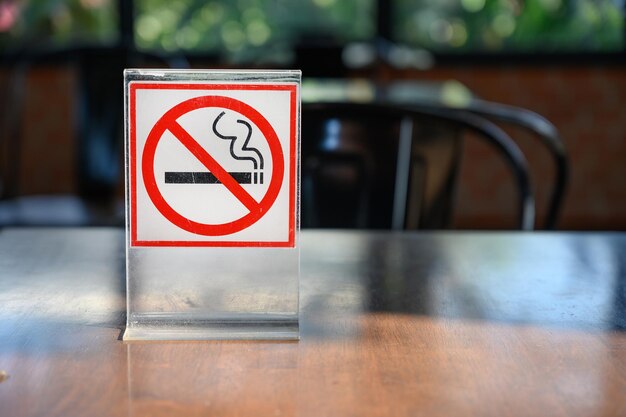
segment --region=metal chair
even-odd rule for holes
[[[452,216],[456,176],[461,154],[460,148],[462,131],[473,131],[497,149],[512,171],[518,190],[518,228],[529,231],[534,226],[534,201],[525,158],[511,138],[493,123],[472,114],[456,114],[434,109],[427,110],[400,106],[358,103],[310,103],[302,106],[302,210],[301,227],[391,229],[392,230],[449,228]]]
[[[411,81],[395,81],[385,88],[382,94],[382,99],[387,102],[415,107],[419,109],[440,111],[453,115],[464,114],[474,114],[500,125],[506,125],[519,127],[531,133],[551,155],[555,169],[555,175],[551,185],[551,191],[545,218],[542,229],[554,229],[557,223],[567,185],[569,172],[569,164],[565,146],[555,126],[548,120],[539,114],[524,108],[479,99],[461,85],[462,94],[460,99],[456,99],[452,102],[444,97],[443,86],[447,83],[439,83],[417,82]]]

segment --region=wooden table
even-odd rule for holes
[[[37,416],[158,416],[162,415],[269,416],[591,416],[626,415],[626,234],[613,233],[438,233],[404,234],[356,232],[304,232],[302,236],[301,342],[178,342],[125,344],[120,338],[125,320],[123,231],[113,229],[7,229],[0,232],[0,381],[0,417]]]

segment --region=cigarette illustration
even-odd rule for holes
[[[220,139],[230,141],[229,152],[233,160],[248,161],[252,162],[253,170],[250,172],[228,172],[239,184],[263,184],[264,178],[263,172],[264,166],[264,160],[260,151],[256,148],[248,145],[252,135],[252,126],[246,121],[238,118],[237,123],[244,125],[247,129],[247,134],[240,151],[236,152],[235,145],[239,138],[236,136],[224,135],[218,129],[217,125],[221,118],[226,114],[223,110],[216,118],[212,125],[212,132]],[[221,184],[221,181],[209,172],[165,172],[165,184]]]

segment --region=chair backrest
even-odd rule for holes
[[[551,182],[543,176],[535,179],[541,181],[542,187],[549,185],[551,189],[543,223],[537,226],[543,229],[554,229],[557,223],[566,190],[570,168],[566,148],[557,129],[551,122],[541,115],[525,108],[483,100],[478,98],[465,88],[461,87],[457,94],[445,95],[443,87],[449,82],[440,83],[432,82],[419,82],[411,81],[394,81],[378,92],[380,99],[399,104],[433,110],[446,113],[453,117],[462,113],[477,115],[489,121],[504,127],[518,127],[532,134],[549,153],[553,162],[555,174]]]
[[[498,122],[503,122],[523,128],[535,136],[549,152],[554,163],[555,173],[545,218],[542,228],[547,229],[554,229],[557,223],[559,214],[561,209],[567,185],[569,173],[569,162],[565,145],[562,140],[556,127],[548,120],[539,114],[524,108],[476,99],[472,99],[464,109],[471,113],[479,115]]]
[[[464,130],[473,130],[494,145],[512,169],[517,182],[519,195],[519,228],[524,229],[532,228],[534,203],[524,157],[515,144],[505,133],[488,121],[472,115],[447,113],[399,106],[358,103],[316,103],[302,105],[302,210],[301,227],[391,229],[436,229],[449,227],[453,208],[455,181],[461,154],[461,136]]]

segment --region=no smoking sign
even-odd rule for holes
[[[293,247],[295,243],[296,213],[297,152],[299,89],[296,83],[256,80],[252,82],[205,82],[183,80],[165,82],[143,81],[129,81],[127,88],[129,203],[130,246],[250,246]]]

